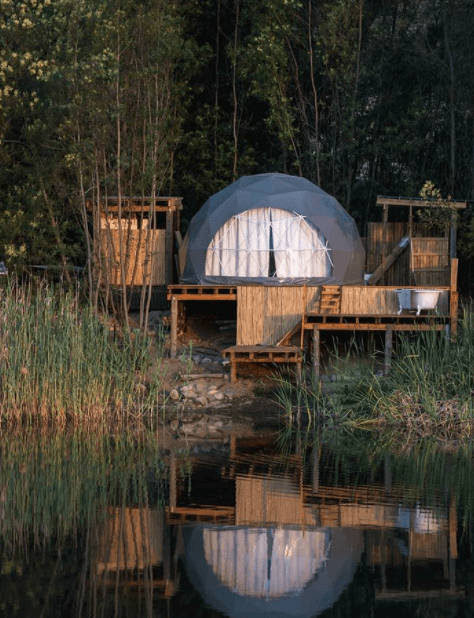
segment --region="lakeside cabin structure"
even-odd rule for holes
[[[168,286],[168,298],[171,303],[171,356],[176,357],[179,336],[184,334],[186,326],[185,308],[187,303],[196,301],[231,302],[236,304],[236,344],[221,352],[230,361],[232,382],[236,380],[238,363],[294,363],[300,373],[305,351],[310,351],[315,378],[320,379],[321,331],[366,331],[385,332],[385,369],[389,370],[394,332],[432,330],[445,331],[448,336],[456,333],[458,311],[456,237],[454,217],[450,230],[439,232],[435,236],[414,220],[415,209],[436,206],[435,202],[379,196],[377,203],[383,210],[381,223],[369,223],[366,241],[367,255],[353,219],[335,199],[304,178],[275,173],[243,177],[210,198],[193,218],[181,247],[179,263],[180,284]],[[389,222],[389,208],[408,208],[408,223]],[[453,209],[466,208],[466,202],[451,201]]]
[[[100,287],[109,286],[120,294],[125,289],[128,301],[133,309],[138,304],[143,287],[151,294],[151,307],[163,310],[167,305],[167,286],[175,281],[174,246],[176,234],[179,238],[180,216],[183,206],[181,197],[124,197],[120,198],[111,196],[88,201],[87,208],[92,218],[94,273],[95,280]]]

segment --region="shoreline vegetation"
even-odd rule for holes
[[[158,367],[164,348],[138,330],[122,329],[118,332],[111,332],[110,328],[95,312],[92,306],[81,298],[79,288],[72,292],[60,287],[32,283],[21,286],[12,283],[2,288],[0,300],[0,421],[8,423],[53,423],[125,420],[156,412],[161,389],[161,373]],[[155,368],[151,373],[152,349]]]
[[[285,410],[288,425],[296,425],[338,427],[342,425],[359,428],[379,430],[402,431],[406,441],[432,436],[444,440],[458,440],[470,438],[474,433],[474,326],[474,314],[466,311],[459,322],[458,334],[455,340],[447,340],[444,333],[430,331],[401,336],[398,341],[397,352],[392,362],[388,375],[383,375],[373,357],[372,368],[360,362],[354,369],[340,374],[325,388],[314,389],[305,377],[297,384],[282,376],[277,394],[278,400]]]
[[[164,335],[153,337],[138,330],[122,329],[112,330],[103,318],[82,298],[78,287],[68,292],[64,287],[32,283],[20,285],[11,282],[0,290],[0,422],[8,424],[55,424],[156,419],[166,422],[176,413],[176,404],[167,397],[165,379],[167,365]],[[459,332],[455,341],[447,341],[444,335],[433,331],[400,337],[389,375],[384,377],[378,370],[375,357],[372,368],[361,362],[353,369],[337,373],[330,382],[315,388],[309,370],[298,384],[282,373],[273,394],[288,425],[338,427],[342,425],[376,430],[385,429],[403,431],[407,439],[417,439],[432,435],[445,440],[468,438],[474,434],[474,374],[471,370],[474,363],[474,314],[466,311],[459,324]]]

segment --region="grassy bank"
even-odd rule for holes
[[[316,388],[309,376],[297,387],[282,379],[278,396],[290,419],[305,418],[309,423],[322,424],[382,425],[402,429],[412,436],[423,436],[435,433],[448,438],[471,437],[474,433],[474,314],[466,313],[460,323],[456,341],[448,342],[444,334],[433,331],[401,336],[398,342],[396,353],[388,376],[382,376],[381,372],[362,364],[349,373],[336,375],[334,381]]]
[[[135,331],[126,330],[117,336],[102,322],[87,303],[80,303],[79,293],[69,293],[64,290],[40,285],[24,287],[8,286],[0,292],[0,422],[28,422],[43,421],[54,422],[94,420],[149,413],[156,404],[161,385],[159,371],[149,378],[146,388],[144,382],[150,365],[151,351],[151,340]],[[163,351],[159,349],[154,352],[158,355]]]

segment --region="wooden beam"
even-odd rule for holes
[[[458,258],[452,258],[451,261],[450,292],[450,313],[451,331],[451,335],[454,339],[457,334],[458,316],[458,312],[459,296],[457,290]]]
[[[363,323],[318,323],[317,326],[319,330],[332,331],[386,331],[387,324]],[[393,331],[440,331],[445,329],[445,323],[428,324],[426,323],[414,323],[406,324],[397,323],[389,325]],[[314,327],[314,324],[308,324],[307,329]]]
[[[404,236],[391,251],[381,264],[371,276],[368,281],[368,285],[374,285],[383,275],[409,244],[409,236]]]
[[[173,213],[170,211],[166,211],[166,224],[165,247],[165,285],[171,284],[173,280]]]
[[[376,205],[385,207],[394,206],[423,207],[439,207],[437,200],[424,200],[420,198],[403,198],[379,196],[378,195]],[[442,202],[445,203],[450,207],[459,209],[463,209],[467,208],[467,201],[456,200],[444,201]]]
[[[457,252],[456,244],[457,238],[457,220],[456,213],[453,212],[451,217],[450,232],[450,258],[456,258]]]

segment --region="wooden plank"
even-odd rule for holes
[[[429,207],[439,207],[438,203],[434,200],[424,200],[420,198],[407,198],[383,196],[378,196],[376,204],[379,206],[394,206]],[[459,200],[449,200],[448,205],[453,208],[464,209],[467,207],[467,202]]]
[[[457,286],[458,264],[458,259],[456,258],[452,258],[451,261],[450,282],[450,288],[451,292],[456,291],[457,291]]]
[[[389,268],[397,259],[409,244],[409,236],[404,236],[391,250],[389,254],[382,262],[371,276],[368,281],[368,285],[375,285],[383,275]]]
[[[387,325],[385,324],[367,323],[321,323],[317,325],[319,330],[332,331],[386,331]],[[429,331],[434,330],[439,331],[444,330],[445,324],[443,323],[429,324],[424,323],[414,324],[405,324],[398,323],[391,325],[392,331]],[[313,324],[307,324],[308,329],[313,327]]]

